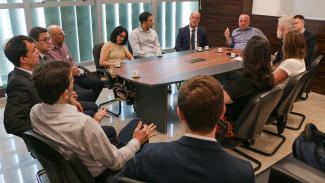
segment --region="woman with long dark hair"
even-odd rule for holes
[[[117,26],[112,32],[110,37],[110,41],[104,44],[101,50],[99,64],[108,70],[108,71],[114,80],[114,83],[112,89],[115,95],[115,97],[121,100],[128,100],[127,104],[133,104],[136,96],[136,90],[134,84],[128,81],[116,76],[114,69],[114,65],[119,65],[122,61],[127,60],[132,60],[134,59],[132,55],[126,47],[125,45],[128,40],[128,33],[126,29],[121,26]]]
[[[242,54],[243,58],[243,65],[242,70],[237,73],[235,77],[224,85],[224,101],[226,105],[226,109],[225,119],[234,127],[241,124],[235,124],[236,121],[241,112],[245,107],[249,100],[258,94],[274,88],[274,78],[272,73],[271,62],[271,51],[270,46],[267,40],[257,36],[253,36],[248,42]]]

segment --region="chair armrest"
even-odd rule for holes
[[[292,156],[291,156],[284,159],[279,162],[274,166],[271,168],[269,178],[269,183],[290,182],[290,183],[295,182],[325,182],[325,173],[297,159]]]
[[[85,74],[91,73],[91,71],[85,67],[80,65],[78,65],[78,68],[84,71]]]
[[[117,182],[120,183],[144,183],[146,182],[136,180],[134,179],[129,178],[125,177],[122,177],[118,178]]]

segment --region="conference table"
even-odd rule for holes
[[[117,75],[125,79],[130,81],[136,85],[136,100],[135,107],[137,115],[145,122],[152,122],[157,125],[157,130],[162,133],[167,133],[167,111],[168,95],[167,88],[169,84],[176,83],[186,80],[198,75],[218,75],[240,69],[242,66],[242,61],[231,58],[227,55],[231,52],[239,53],[239,51],[227,48],[223,48],[223,52],[219,53],[216,48],[206,51],[200,52],[194,51],[172,52],[159,57],[156,56],[138,59],[128,62],[122,63],[120,68],[115,68],[114,70]],[[140,77],[133,77],[134,71],[138,73]]]

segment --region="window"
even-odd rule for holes
[[[155,22],[154,29],[156,29],[161,45],[163,49],[175,47],[174,46],[178,28],[187,25],[190,13],[194,10],[198,10],[198,0],[188,0],[184,1],[178,0],[125,0],[122,2],[119,0],[90,0],[84,1],[69,0],[0,0],[0,44],[2,48],[8,39],[15,35],[27,35],[30,29],[35,26],[47,27],[52,24],[58,24],[62,27],[66,35],[66,41],[72,54],[77,62],[93,61],[92,52],[93,45],[102,42],[106,42],[109,38],[112,31],[116,26],[121,25],[125,27],[129,32],[133,29],[139,26],[139,22],[138,17],[141,12],[146,11],[152,12],[155,17]],[[0,86],[6,85],[7,79],[7,75],[14,67],[6,58],[2,50],[0,52]]]

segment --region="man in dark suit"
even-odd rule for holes
[[[8,85],[6,89],[7,101],[4,113],[4,125],[7,132],[8,133],[16,135],[22,137],[23,132],[31,128],[29,114],[31,107],[41,101],[30,77],[33,69],[39,62],[39,52],[35,47],[34,40],[28,37],[24,36],[16,36],[9,40],[5,46],[4,52],[9,61],[12,62],[15,67],[13,71],[8,75]]]
[[[295,15],[294,18],[294,26],[295,30],[296,30],[304,34],[305,39],[307,48],[307,51],[305,59],[306,67],[307,68],[309,67],[312,61],[312,58],[313,54],[316,44],[316,39],[314,35],[309,31],[307,29],[306,30],[304,25],[305,20],[303,16],[301,15]]]
[[[196,50],[198,46],[199,47],[203,47],[208,45],[207,37],[205,29],[202,27],[198,26],[200,19],[200,13],[196,11],[194,11],[189,18],[190,23],[187,26],[180,28],[177,37],[176,41],[175,46],[176,51],[192,50]]]
[[[35,88],[31,79],[31,75],[33,70],[35,66],[39,64],[39,52],[35,45],[34,40],[31,38],[23,35],[19,35],[12,38],[5,44],[4,52],[7,58],[15,67],[13,71],[9,73],[8,78],[8,84],[6,90],[7,98],[7,102],[5,107],[4,116],[4,125],[7,133],[22,137],[22,134],[27,130],[31,129],[31,124],[29,116],[30,111],[32,107],[36,104],[42,102]],[[73,98],[70,103],[78,107],[78,109],[82,111],[83,109],[80,103]]]
[[[215,136],[219,119],[223,117],[225,110],[223,90],[219,82],[212,77],[208,76],[197,76],[184,82],[179,90],[177,113],[180,120],[185,125],[185,135],[176,141],[164,143],[153,143],[145,145],[141,152],[140,151],[114,179],[123,176],[147,182],[163,183],[168,182],[208,182],[249,183],[255,181],[253,170],[250,163],[235,157],[229,154],[223,150],[216,140]]]

